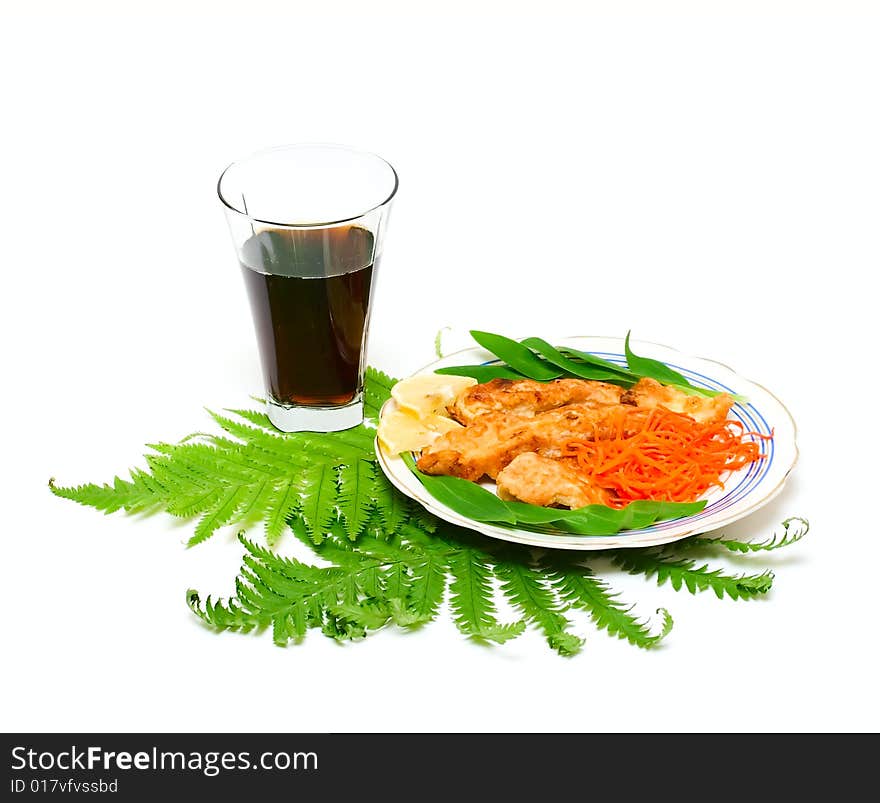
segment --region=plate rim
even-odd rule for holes
[[[427,502],[402,483],[387,461],[401,458],[396,455],[388,455],[376,437],[374,441],[374,448],[381,469],[389,481],[400,491],[433,514],[450,523],[476,531],[488,537],[535,547],[582,551],[657,546],[706,532],[711,532],[745,518],[770,502],[781,493],[799,460],[798,429],[796,420],[782,400],[762,384],[738,373],[730,366],[718,360],[689,354],[680,349],[651,341],[631,340],[632,346],[646,346],[681,355],[685,359],[717,366],[737,379],[759,390],[775,403],[790,425],[791,439],[786,442],[791,451],[790,460],[775,485],[746,508],[728,514],[718,513],[719,519],[703,526],[696,522],[687,528],[688,516],[680,520],[685,530],[657,531],[638,536],[638,530],[623,534],[596,536],[580,536],[568,533],[548,534],[520,527],[507,528],[472,520],[444,506],[426,492]],[[496,360],[492,354],[476,344],[441,356],[409,374],[406,378],[430,371],[458,355],[481,352]],[[624,338],[618,336],[572,335],[553,339],[557,345],[570,341],[603,341],[615,343],[623,354]],[[380,408],[377,418],[378,424],[390,404],[397,405],[390,397]]]

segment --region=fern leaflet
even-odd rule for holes
[[[485,559],[485,555],[470,547],[463,547],[452,556],[450,567],[453,577],[450,587],[450,604],[455,622],[462,634],[499,643],[502,643],[521,634],[526,626],[523,621],[501,625],[495,618],[495,606],[489,580],[492,572]]]
[[[567,631],[570,622],[559,611],[563,607],[549,588],[541,574],[515,558],[510,560],[496,563],[495,572],[501,582],[501,588],[505,596],[523,614],[524,618],[538,626],[543,632],[550,647],[556,650],[561,655],[572,655],[580,651],[584,640]]]
[[[619,637],[638,647],[647,648],[655,646],[667,636],[673,627],[672,616],[664,609],[657,609],[662,618],[662,623],[658,633],[652,633],[648,623],[635,617],[631,612],[633,607],[618,600],[619,594],[610,590],[607,584],[596,577],[588,567],[547,554],[541,561],[541,565],[559,597],[572,608],[586,611],[598,628],[606,630],[610,635]]]
[[[782,522],[783,532],[781,538],[775,534],[767,541],[739,541],[722,537],[714,538],[708,538],[704,536],[696,536],[681,543],[684,548],[696,548],[710,546],[722,547],[732,552],[745,553],[771,551],[789,546],[801,540],[809,531],[810,525],[806,519],[799,517],[791,517]],[[681,552],[682,547],[678,547]]]
[[[768,570],[758,574],[744,574],[732,576],[725,573],[720,569],[710,570],[707,565],[697,566],[694,561],[685,559],[665,559],[650,551],[635,553],[628,550],[613,554],[612,561],[631,574],[643,573],[648,577],[656,576],[658,585],[663,585],[667,580],[676,591],[684,587],[692,594],[711,589],[720,600],[726,595],[732,599],[747,599],[762,595],[770,590],[774,577],[773,572]]]
[[[351,540],[356,540],[358,536],[366,527],[374,507],[373,492],[374,471],[373,464],[369,461],[360,459],[353,463],[341,467],[339,474],[338,504],[344,520],[347,534]]]

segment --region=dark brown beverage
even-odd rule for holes
[[[365,330],[368,318],[374,261],[372,233],[358,225],[322,229],[264,230],[249,238],[241,248],[242,269],[252,310],[264,376],[271,396],[281,404],[318,405],[342,405],[352,402],[361,390],[359,381]]]

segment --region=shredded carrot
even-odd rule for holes
[[[636,408],[620,410],[593,440],[572,439],[563,446],[563,456],[576,459],[576,466],[592,484],[612,491],[616,495],[611,506],[622,507],[634,500],[689,502],[697,500],[713,487],[723,487],[722,477],[766,457],[759,442],[770,440],[774,436],[745,431],[741,422],[733,420],[702,424],[687,415],[657,407],[652,409]]]

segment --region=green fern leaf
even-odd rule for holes
[[[411,505],[409,499],[397,490],[388,480],[382,471],[375,471],[371,491],[371,497],[380,517],[385,530],[390,534],[396,533],[399,529],[408,519],[411,514]]]
[[[250,489],[245,486],[231,486],[218,498],[209,511],[205,513],[196,526],[194,534],[188,541],[188,546],[192,546],[203,541],[212,535],[217,529],[231,521],[247,496]]]
[[[187,603],[193,612],[208,624],[220,629],[227,629],[247,632],[261,626],[263,622],[256,616],[241,609],[235,601],[230,601],[226,604],[219,602],[214,602],[210,596],[206,600],[206,605],[202,607],[198,593],[190,588],[187,592]]]
[[[320,582],[326,575],[323,569],[302,562],[292,557],[283,557],[247,538],[242,531],[238,535],[239,542],[247,549],[243,560],[246,566],[255,560],[277,575],[295,581],[310,583]]]
[[[352,624],[363,631],[379,629],[385,625],[390,617],[388,608],[374,601],[368,601],[361,603],[345,603],[331,607],[331,613],[338,620],[343,620]]]
[[[53,477],[49,482],[49,488],[56,496],[74,501],[82,505],[93,507],[107,514],[123,509],[129,512],[145,509],[161,501],[152,489],[137,481],[126,481],[117,476],[111,485],[86,484],[74,487],[58,487]]]
[[[293,603],[290,612],[287,616],[287,633],[288,639],[293,639],[296,643],[301,642],[305,636],[310,624],[310,619],[313,619],[313,614],[308,605],[304,603]]]
[[[277,433],[278,431],[271,422],[265,412],[249,409],[227,409],[225,411],[253,424],[259,428],[271,434]]]
[[[340,444],[346,447],[357,450],[363,459],[375,459],[375,431],[362,424],[351,429],[330,433],[324,433],[322,438],[331,444]]]
[[[678,547],[677,551],[684,549],[698,548],[710,546],[718,546],[732,552],[745,553],[771,551],[789,546],[801,540],[809,531],[810,525],[806,519],[799,517],[792,517],[782,522],[783,532],[781,538],[774,534],[769,540],[744,542],[721,537],[715,538],[709,538],[702,536],[695,536],[680,543],[676,542],[672,547]]]
[[[206,410],[211,417],[223,430],[244,442],[248,442],[259,441],[264,438],[269,439],[281,440],[263,427],[255,427],[227,417],[214,412],[206,408]]]
[[[495,618],[495,606],[489,581],[490,571],[485,560],[485,556],[474,549],[466,547],[459,550],[452,556],[449,566],[454,577],[450,585],[451,596],[450,601],[454,621],[463,634],[481,639],[502,643],[521,634],[525,627],[525,622],[521,621],[503,625],[499,624]]]
[[[326,465],[318,465],[304,476],[299,486],[300,504],[299,513],[309,532],[314,542],[319,543],[323,540],[326,531],[337,516],[336,504],[337,492],[335,471]]]
[[[365,388],[364,392],[365,414],[370,418],[377,419],[379,411],[384,403],[390,398],[390,390],[396,381],[383,372],[371,367],[367,367],[365,377]]]
[[[427,616],[421,616],[406,606],[401,599],[395,597],[388,600],[388,605],[389,615],[392,621],[400,627],[409,628],[419,626],[426,623],[434,618],[433,615]]]
[[[165,510],[172,515],[187,518],[203,514],[214,507],[223,491],[223,486],[199,490],[190,496],[184,496],[168,501]]]
[[[412,576],[409,592],[406,599],[407,607],[419,621],[425,621],[433,619],[437,614],[445,593],[447,584],[447,562],[440,551],[429,549],[425,551],[423,559],[412,564],[411,569]]]
[[[411,591],[411,576],[407,565],[401,562],[395,562],[386,571],[383,580],[386,598],[390,600],[399,600],[404,606]]]
[[[212,486],[203,477],[196,475],[163,456],[149,453],[145,458],[153,480],[164,489],[164,495],[171,500],[197,494]]]
[[[495,573],[501,582],[501,589],[509,601],[523,614],[524,618],[538,626],[543,632],[550,646],[562,655],[573,655],[581,650],[584,640],[568,632],[569,621],[561,614],[559,602],[545,584],[541,575],[520,561],[511,560],[499,562],[495,565]]]
[[[273,545],[277,542],[283,532],[289,518],[300,505],[302,496],[301,488],[293,479],[285,478],[285,479],[269,487],[268,496],[264,503],[265,535],[268,544]]]
[[[374,507],[372,492],[374,477],[374,470],[371,462],[364,460],[359,460],[354,463],[340,467],[338,479],[339,485],[337,503],[342,514],[349,539],[355,540],[365,528],[369,520]]]
[[[586,611],[598,628],[606,630],[610,635],[626,639],[629,643],[642,648],[654,647],[671,631],[673,624],[671,615],[663,608],[657,610],[662,617],[662,623],[658,633],[652,633],[648,623],[632,615],[633,606],[618,601],[619,594],[612,592],[607,584],[596,577],[589,568],[555,556],[543,555],[540,564],[560,598],[572,608]]]
[[[273,623],[273,639],[280,644],[300,640],[306,629],[315,626],[334,638],[345,640],[361,637],[368,631],[384,624],[390,617],[389,607],[383,600],[370,596],[383,594],[381,563],[370,558],[347,565],[324,568],[309,566],[293,559],[278,557],[240,535],[246,551],[236,588],[235,600],[212,608],[220,611],[196,610],[198,615],[217,626],[234,626],[242,620],[253,626]],[[228,611],[241,611],[237,619],[230,617]]]
[[[645,574],[648,578],[656,576],[658,585],[662,585],[668,581],[677,592],[683,587],[693,594],[707,590],[712,590],[720,600],[726,595],[732,599],[748,599],[765,594],[771,588],[774,576],[772,571],[768,570],[759,574],[726,575],[721,569],[710,570],[708,565],[698,566],[694,561],[683,559],[665,559],[654,553],[631,550],[615,553],[612,557],[613,562],[631,574]]]

